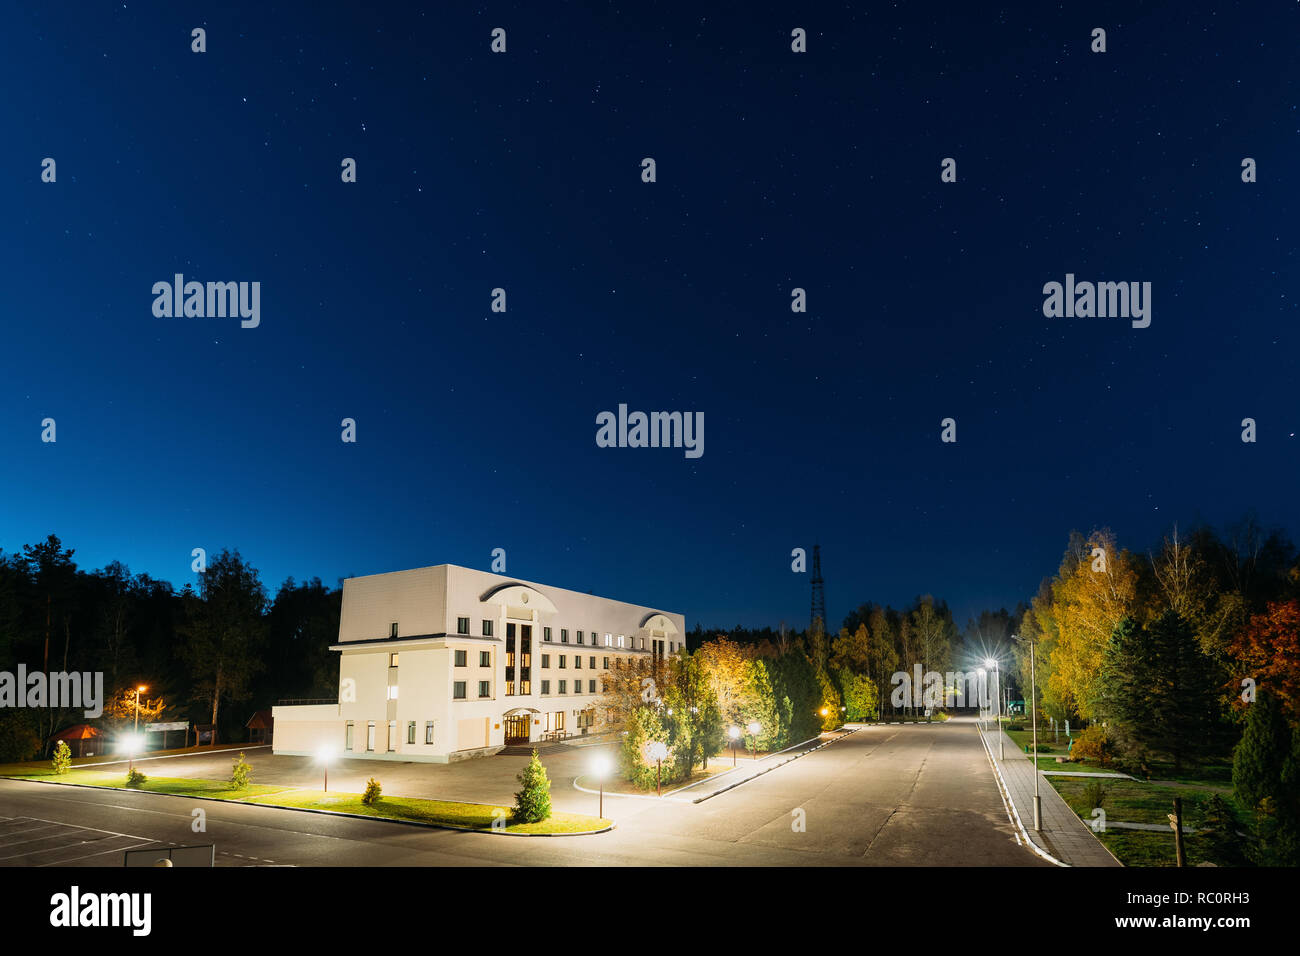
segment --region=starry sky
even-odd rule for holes
[[[899,605],[931,592],[965,617],[1029,597],[1058,564],[1070,530],[1110,526],[1125,546],[1145,552],[1174,522],[1224,524],[1249,511],[1300,538],[1297,498],[1297,32],[1297,3],[747,4],[702,14],[697,3],[395,4],[125,3],[14,8],[0,37],[3,298],[0,302],[0,547],[11,552],[54,531],[89,569],[115,559],[179,586],[193,579],[191,549],[239,548],[272,590],[289,575],[325,579],[449,562],[488,570],[493,548],[505,548],[510,575],[686,613],[688,625],[808,623],[809,575],[791,572],[791,549],[821,544],[831,622],[867,599]],[[177,273],[198,281],[260,281],[261,326],[244,330],[235,318],[155,317],[151,287]],[[1044,283],[1081,280],[1152,282],[1152,325],[1136,330],[1123,318],[1044,318]],[[597,448],[595,417],[618,407],[704,413],[706,450]],[[357,159],[357,183],[341,182],[342,158]],[[1241,182],[1242,158],[1256,159],[1258,183]],[[1258,442],[1241,442],[1242,418],[1257,420]],[[943,158],[957,160],[957,182],[939,181]],[[941,420],[956,419],[957,442],[940,442]],[[793,28],[807,30],[807,53],[791,52]],[[192,28],[206,29],[207,52],[191,52]],[[806,289],[807,313],[791,312],[793,288]],[[1090,52],[1094,27],[1106,29],[1106,53]],[[43,158],[57,160],[57,182],[41,182]],[[341,442],[341,419],[355,419],[357,442]],[[45,417],[56,419],[57,442],[40,441]],[[495,27],[506,30],[506,53],[490,52]],[[656,159],[656,182],[641,181],[643,158]],[[490,310],[496,287],[507,290],[507,312]]]

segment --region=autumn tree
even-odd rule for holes
[[[1300,600],[1269,603],[1264,611],[1251,617],[1247,625],[1230,645],[1229,652],[1235,663],[1234,695],[1241,690],[1239,680],[1249,678],[1277,699],[1283,711],[1293,723],[1300,723]]]

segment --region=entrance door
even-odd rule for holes
[[[518,715],[505,717],[504,742],[507,745],[526,743],[530,740],[530,719],[528,715]]]

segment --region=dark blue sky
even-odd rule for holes
[[[686,612],[689,625],[807,623],[809,576],[790,573],[790,549],[821,542],[831,620],[867,599],[898,604],[930,591],[966,615],[1026,598],[1056,568],[1069,531],[1109,524],[1128,548],[1148,549],[1173,521],[1224,523],[1251,510],[1297,534],[1297,133],[1296,4],[949,4],[745,4],[702,16],[693,5],[437,4],[437,13],[351,5],[130,3],[11,10],[0,42],[3,293],[0,362],[0,548],[59,534],[86,568],[115,559],[181,586],[194,548],[239,547],[273,590],[287,575],[325,579],[447,562],[483,568],[502,546],[512,575]],[[595,447],[595,415],[618,407],[704,412],[706,453]],[[154,318],[151,286],[178,273],[200,281],[261,281],[261,327],[221,318]],[[1152,283],[1152,323],[1042,316],[1043,285],[1066,277]],[[358,183],[339,182],[342,157],[358,159]],[[791,28],[808,30],[809,53],[790,52]],[[940,443],[940,419],[957,419],[958,443]],[[507,29],[507,54],[488,52],[492,28]],[[958,183],[940,183],[940,160],[957,159]],[[207,53],[189,52],[192,27],[207,29]],[[808,290],[808,314],[790,312],[794,286]],[[1258,420],[1258,443],[1239,441],[1245,416]],[[1107,53],[1088,51],[1095,26],[1107,29]],[[358,443],[340,442],[342,418],[357,420]],[[44,417],[57,419],[57,444],[39,441]],[[1245,156],[1257,159],[1259,183],[1241,183]],[[496,286],[508,290],[508,313],[488,309]],[[658,182],[641,183],[640,161],[656,158]],[[57,183],[39,181],[44,157],[57,159]]]

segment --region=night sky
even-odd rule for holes
[[[85,569],[116,559],[180,586],[192,580],[190,549],[238,547],[273,591],[285,577],[325,579],[450,562],[488,570],[492,548],[506,548],[510,575],[686,613],[688,625],[808,623],[809,575],[790,572],[790,549],[821,544],[831,622],[867,599],[899,605],[924,592],[949,601],[960,624],[982,607],[1013,606],[1056,569],[1070,530],[1110,526],[1125,546],[1145,553],[1174,522],[1225,524],[1249,511],[1298,537],[1297,263],[1300,4],[1293,3],[835,4],[495,4],[379,5],[131,3],[12,7],[0,40],[0,238],[4,251],[0,388],[0,546],[8,552],[57,532]],[[597,448],[595,417],[618,407],[705,413],[705,450]],[[262,319],[154,317],[152,286],[178,273],[197,281],[260,281]],[[1150,328],[1119,318],[1045,318],[1043,285],[1075,279],[1152,283]],[[191,53],[191,28],[207,29],[207,53]],[[957,159],[957,183],[939,181],[944,157]],[[1242,418],[1257,419],[1258,442],[1241,442]],[[808,53],[791,52],[793,28],[807,29]],[[1107,53],[1090,52],[1092,28],[1106,29]],[[357,159],[357,183],[341,182],[342,158]],[[1242,183],[1242,158],[1256,159],[1259,182]],[[489,51],[494,27],[507,30],[507,53]],[[791,312],[792,288],[806,289],[808,312]],[[945,417],[957,420],[957,443],[939,441]],[[57,443],[41,442],[43,418],[57,420]],[[343,418],[356,419],[357,443],[340,441]],[[657,182],[641,182],[642,158],[655,158]],[[41,182],[43,158],[57,160],[57,182]],[[507,312],[490,311],[495,287],[507,290]]]

